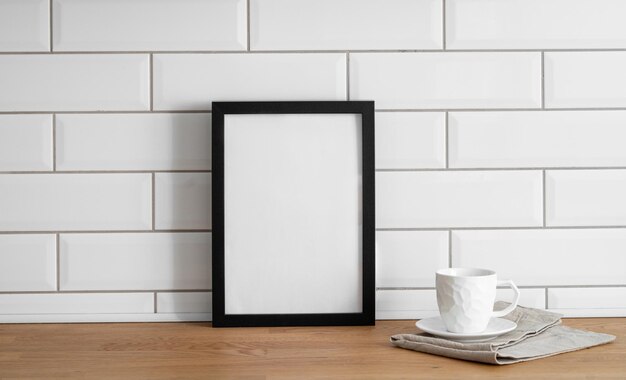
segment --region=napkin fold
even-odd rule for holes
[[[503,318],[508,319],[517,323],[517,329],[486,342],[476,343],[463,343],[436,337],[424,333],[420,334],[400,334],[394,335],[389,339],[393,345],[406,349],[459,359],[498,365],[503,365],[532,360],[609,343],[614,340],[616,336],[576,329],[560,325],[562,315],[544,310],[522,307],[518,306],[515,310]],[[506,302],[497,302],[495,308],[499,310],[507,306]]]

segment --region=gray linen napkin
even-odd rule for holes
[[[561,321],[561,315],[543,310],[522,307],[518,306],[513,312],[504,317],[517,323],[517,328],[490,341],[479,343],[462,343],[435,337],[425,334],[400,334],[392,336],[390,340],[392,344],[399,347],[416,351],[459,359],[501,365],[527,361],[608,343],[614,340],[615,336],[575,329],[560,325]],[[508,304],[504,302],[497,302],[494,309],[502,309]]]

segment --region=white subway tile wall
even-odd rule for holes
[[[600,226],[614,226],[626,224],[626,170],[622,169],[601,170],[603,171],[590,170],[546,171],[546,225],[551,226],[583,226],[589,224]]]
[[[154,313],[153,296],[148,293],[101,293],[97,294],[89,293],[56,293],[52,294],[0,294],[0,314],[61,314],[114,313]]]
[[[626,72],[624,68],[626,64],[626,51],[611,51],[609,52],[551,52],[545,53],[545,105],[549,108],[582,108],[586,107],[607,108],[626,107]]]
[[[162,289],[211,289],[211,233],[140,233],[90,234],[60,234],[60,290],[121,290],[134,289],[139,290]]]
[[[542,309],[546,309],[546,299],[545,295],[546,295],[545,289],[537,288],[526,288],[520,289],[520,293],[519,305],[527,307]],[[508,288],[499,288],[496,293],[496,299],[507,302],[512,302],[514,294],[512,290]]]
[[[211,173],[156,173],[155,178],[155,228],[160,230],[181,229],[211,229],[212,216],[211,201]]]
[[[626,111],[580,111],[518,111],[496,112],[453,112],[449,114],[449,163],[451,168],[507,168],[532,167],[626,167],[626,150],[623,145],[626,140]]]
[[[626,44],[626,26],[622,20],[626,10],[626,3],[621,0],[462,0],[446,0],[447,30],[447,46],[451,49],[584,49],[623,48]]]
[[[443,29],[442,8],[440,0],[369,0],[365,3],[361,0],[250,0],[251,19],[250,32],[252,50],[355,50],[376,49],[389,50],[412,49],[440,49],[443,43],[442,39]]]
[[[111,1],[91,0],[53,0],[53,43],[55,51],[152,51],[165,50],[169,51],[192,50],[245,50],[247,42],[246,7],[246,0],[213,0],[209,1],[187,0],[142,0],[129,2],[116,0]]]
[[[445,113],[441,112],[378,112],[375,117],[376,131],[375,135],[376,169],[444,168],[446,167],[446,128]]]
[[[96,114],[61,114],[56,116],[56,141],[57,169],[66,171],[89,170],[211,170],[211,115],[207,113],[163,113],[117,114],[100,113]]]
[[[498,108],[539,108],[541,104],[541,54],[537,52],[514,52],[498,53],[482,52],[452,53],[430,52],[428,53],[355,53],[350,55],[350,92],[352,100],[376,100],[376,109],[431,109]]]
[[[433,271],[446,266],[478,266],[491,268],[522,286],[522,305],[556,310],[570,316],[626,316],[626,201],[626,138],[626,44],[625,3],[620,0],[223,0],[207,1],[185,0],[5,0],[0,2],[0,322],[193,321],[211,319],[211,102],[219,100],[374,100],[376,104],[377,254],[377,317],[414,319],[437,314]],[[500,288],[498,298],[508,300],[511,291]]]
[[[408,289],[388,290],[385,289],[377,291],[376,298],[376,319],[406,319],[427,318],[437,315],[437,303],[435,290],[431,289]]]
[[[435,270],[447,267],[449,259],[448,231],[377,231],[376,236],[376,264],[377,286],[382,288],[403,287],[433,287],[435,283]]]
[[[0,292],[19,291],[52,291],[57,290],[56,267],[56,239],[54,234],[18,234],[16,235],[0,235]]]
[[[427,171],[379,172],[376,176],[376,223],[378,228],[492,227],[542,226],[542,180],[541,171],[524,171]]]
[[[376,319],[416,319],[432,317],[438,315],[436,296],[435,290],[431,289],[400,289],[396,290],[380,290],[377,292],[376,309]],[[545,289],[540,289],[531,288],[527,289],[520,289],[520,296],[519,305],[529,307],[545,309]],[[496,300],[500,300],[510,302],[513,296],[512,291],[505,289],[498,289],[496,295]]]
[[[549,308],[556,312],[565,313],[575,316],[599,316],[597,317],[615,316],[626,317],[626,287],[618,287],[614,288],[556,288],[548,290]]]
[[[10,231],[131,230],[146,230],[151,228],[151,175],[146,173],[132,173],[64,174],[60,173],[40,174],[0,174],[0,230]]]
[[[521,229],[519,230],[488,230],[456,231],[452,232],[452,265],[464,267],[488,267],[497,271],[501,277],[514,280],[520,286],[541,286],[548,285],[561,286],[584,285],[622,285],[626,276],[626,229]]]
[[[146,54],[29,54],[27,55],[0,55],[0,111],[14,112],[25,111],[102,111],[106,110],[135,111],[150,109],[150,56]]]
[[[157,294],[157,313],[212,313],[212,292],[162,292]]]
[[[46,115],[32,114],[30,115],[0,115],[0,171],[49,171],[53,170],[53,156],[52,152],[53,138],[53,119],[51,115]]]
[[[346,100],[346,54],[319,54],[154,54],[153,92],[154,96],[154,108],[158,110],[209,110],[213,101],[242,100],[240,101],[297,99],[302,100]]]
[[[0,52],[49,51],[50,47],[49,26],[49,0],[3,0],[0,6]]]

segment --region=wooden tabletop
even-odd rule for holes
[[[323,378],[352,379],[478,379],[495,378],[518,379],[548,378],[553,379],[626,379],[626,318],[598,318],[594,319],[565,319],[564,325],[617,335],[617,340],[611,344],[525,363],[506,366],[495,366],[467,362],[424,354],[393,347],[388,341],[390,334],[415,332],[414,321],[378,321],[376,327],[213,328],[207,323],[42,324],[0,325],[0,378],[92,378],[115,379],[139,378],[148,379],[300,379]]]

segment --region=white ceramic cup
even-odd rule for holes
[[[487,328],[489,321],[492,317],[501,317],[507,315],[516,308],[520,294],[519,290],[511,280],[498,281],[495,271],[485,269],[463,268],[446,268],[436,271],[436,290],[438,306],[441,316],[448,331],[456,333],[478,333],[483,331]],[[514,292],[514,299],[510,306],[500,311],[493,311],[496,294],[496,287],[502,285],[509,285]]]

